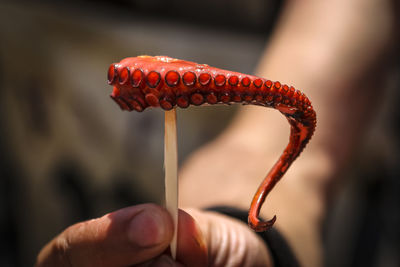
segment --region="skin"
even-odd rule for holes
[[[271,194],[260,216],[268,219],[275,213],[278,218],[275,225],[286,238],[303,266],[322,266],[321,242],[321,224],[324,218],[332,186],[340,180],[338,172],[344,168],[356,149],[358,141],[367,128],[369,119],[376,109],[377,97],[376,88],[381,88],[387,64],[385,60],[390,51],[395,22],[391,0],[349,0],[329,1],[305,0],[301,1],[287,1],[282,16],[261,60],[256,75],[263,77],[269,77],[293,85],[306,93],[318,114],[318,124],[314,139]],[[181,206],[193,207],[186,212],[180,211],[178,258],[175,263],[164,252],[171,240],[173,231],[170,217],[164,209],[152,204],[139,205],[123,209],[96,219],[76,224],[68,228],[46,245],[38,255],[36,266],[150,266],[239,266],[272,266],[267,246],[242,222],[215,213],[201,211],[197,208],[219,204],[224,204],[247,209],[253,193],[265,171],[265,166],[272,166],[287,141],[288,135],[287,123],[278,112],[257,108],[249,107],[242,110],[228,129],[218,138],[193,154],[182,169],[180,189],[181,195]]]

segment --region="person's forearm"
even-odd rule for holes
[[[318,264],[319,260],[311,260],[319,257],[318,235],[320,223],[325,215],[326,191],[337,176],[337,172],[343,168],[352,155],[379,104],[384,78],[382,57],[389,43],[392,19],[387,1],[366,0],[354,0],[350,5],[332,1],[295,1],[288,3],[280,23],[261,61],[256,74],[294,86],[304,92],[310,98],[317,113],[317,130],[309,145],[289,171],[267,201],[268,209],[284,210],[287,216],[280,216],[277,224],[287,235],[304,264]],[[288,135],[281,135],[289,132],[289,128],[283,116],[265,108],[250,107],[243,110],[229,129],[218,142],[239,146],[247,146],[252,150],[250,154],[265,156],[266,163],[270,154],[278,155],[288,140]],[[309,218],[301,221],[294,219],[303,216]],[[299,231],[303,233],[303,237],[299,237]],[[373,26],[370,20],[374,16]]]
[[[321,264],[320,242],[319,238],[320,224],[324,216],[326,201],[326,190],[333,180],[335,173],[343,167],[349,159],[365,129],[379,99],[382,76],[379,72],[383,55],[390,39],[392,20],[389,1],[373,0],[354,0],[326,1],[311,0],[307,1],[289,1],[266,51],[261,60],[256,75],[292,85],[304,92],[310,98],[317,113],[317,127],[316,132],[310,143],[269,196],[261,215],[266,219],[277,213],[276,226],[281,229],[292,245],[304,266],[317,266]],[[284,117],[276,111],[260,107],[245,107],[228,129],[216,140],[193,155],[182,170],[182,204],[204,206],[215,204],[229,204],[244,208],[248,207],[252,194],[270,166],[276,161],[288,141],[289,127]],[[200,182],[196,185],[198,196],[191,190],[185,190],[193,181],[200,181],[207,176],[209,181],[213,181],[215,185],[204,185]]]

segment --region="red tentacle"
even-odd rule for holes
[[[302,93],[292,87],[258,77],[220,69],[201,64],[161,56],[155,57],[142,56],[133,58],[127,58],[116,64],[112,64],[108,71],[108,83],[115,86],[111,96],[123,110],[135,110],[140,112],[149,107],[160,107],[168,111],[176,106],[186,108],[190,105],[239,103],[260,105],[277,109],[286,116],[291,126],[289,143],[283,153],[260,185],[252,201],[249,213],[249,225],[256,231],[264,231],[271,227],[277,219],[275,215],[271,220],[263,222],[258,218],[261,207],[266,197],[304,148],[312,136],[316,126],[316,114],[308,98]]]

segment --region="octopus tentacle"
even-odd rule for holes
[[[277,109],[287,118],[291,127],[289,143],[280,157],[260,185],[252,201],[249,213],[249,226],[256,231],[265,231],[275,223],[276,215],[270,221],[262,221],[258,218],[261,207],[266,197],[287,170],[293,161],[297,158],[311,138],[316,126],[316,114],[312,107],[310,100],[301,92],[293,87],[269,80],[254,76],[220,69],[201,64],[160,56],[155,57],[147,56],[141,56],[132,58],[127,58],[118,63],[111,64],[108,71],[108,83],[114,87],[110,97],[124,110],[135,110],[140,112],[149,107],[160,107],[167,111],[177,106],[184,108],[194,105],[198,106],[205,103],[212,104],[225,104],[238,103],[259,105]]]

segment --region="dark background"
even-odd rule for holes
[[[246,73],[253,72],[284,3],[279,0],[199,0],[61,1],[13,1],[0,3],[0,242],[0,266],[28,266],[33,264],[35,257],[42,246],[66,227],[76,222],[95,217],[125,206],[151,201],[163,203],[163,113],[159,110],[150,110],[141,114],[122,112],[108,97],[111,89],[106,82],[106,72],[109,65],[125,57],[145,54],[170,56]],[[335,190],[338,196],[331,206],[323,232],[327,266],[400,266],[400,237],[399,121],[399,68],[393,70],[391,86],[388,90],[377,92],[387,95],[381,110],[377,115],[361,149],[343,173],[346,182]],[[179,154],[181,163],[189,153],[214,137],[229,123],[237,107],[196,107],[178,112],[179,142]]]

